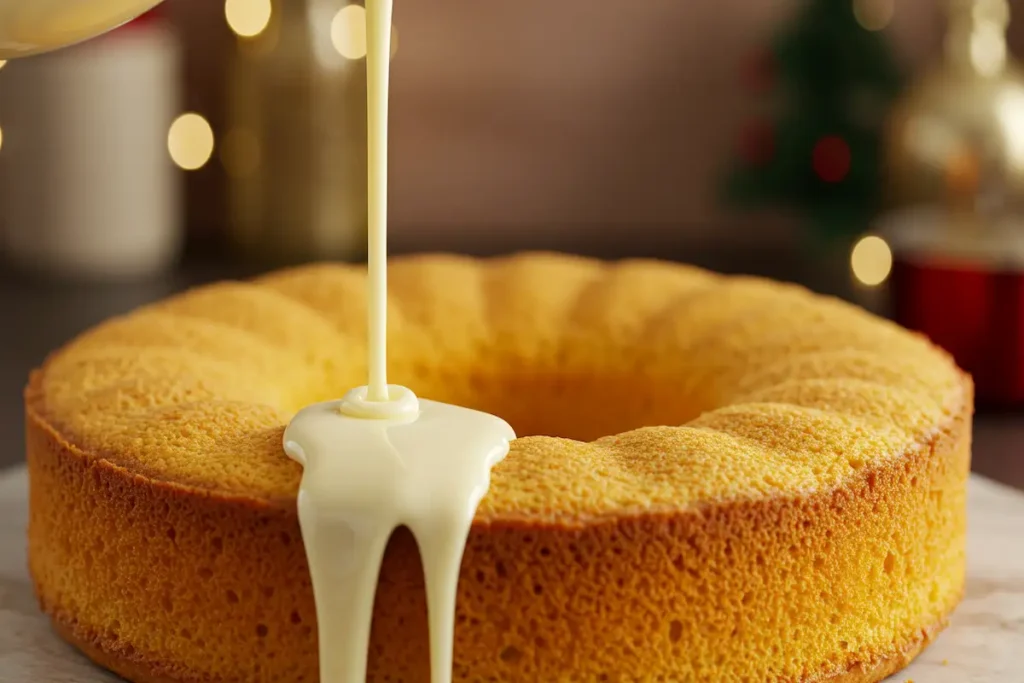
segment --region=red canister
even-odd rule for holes
[[[927,213],[916,212],[888,222],[885,235],[893,250],[894,266],[890,287],[893,317],[901,325],[924,334],[951,354],[959,365],[974,377],[978,402],[999,405],[1024,404],[1024,223],[1004,220],[987,224],[972,220],[965,223],[937,212]]]

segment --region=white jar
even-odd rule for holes
[[[179,112],[179,47],[173,35],[159,20],[142,19],[98,39],[54,53],[12,61],[0,71],[0,174],[0,248],[10,260],[25,266],[67,276],[112,279],[150,275],[174,265],[181,246],[181,178],[167,151],[168,127]]]

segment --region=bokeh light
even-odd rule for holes
[[[878,31],[887,27],[893,18],[895,6],[894,0],[853,0],[853,9],[856,20],[864,29],[871,31]]]
[[[331,27],[331,37],[332,43],[339,54],[348,59],[354,60],[364,58],[366,54],[367,47],[365,10],[362,6],[350,4],[342,8],[334,17]]]
[[[331,25],[331,42],[337,52],[347,59],[354,60],[365,58],[367,50],[366,21],[365,10],[363,6],[351,4],[344,7],[335,15]],[[398,49],[398,32],[396,27],[392,24],[390,42],[390,58],[394,57]]]
[[[249,38],[257,36],[265,30],[271,19],[272,9],[270,0],[225,0],[225,16],[230,29],[240,36]]]
[[[812,162],[814,171],[821,180],[830,183],[837,183],[843,180],[849,172],[851,165],[851,151],[845,140],[837,136],[825,136],[816,143],[812,152]]]
[[[214,136],[212,128],[204,117],[194,112],[190,112],[181,115],[173,122],[169,130],[167,143],[170,155],[175,164],[185,170],[196,170],[203,167],[211,157],[214,149]]]
[[[877,286],[886,281],[891,273],[893,264],[893,257],[891,249],[885,240],[877,236],[869,235],[860,239],[854,247],[851,253],[851,267],[854,277],[863,284],[869,286]]]

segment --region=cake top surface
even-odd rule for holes
[[[695,268],[650,261],[603,262],[550,254],[525,254],[491,261],[436,255],[392,260],[389,278],[389,375],[421,396],[493,412],[509,421],[521,436],[493,473],[491,488],[478,510],[478,520],[575,520],[803,492],[836,485],[862,468],[928,445],[939,425],[968,401],[961,373],[947,357],[923,339],[844,302],[811,294],[802,288],[749,277],[723,277]],[[366,380],[366,269],[341,265],[316,265],[278,272],[251,282],[228,282],[202,287],[101,324],[54,354],[34,376],[27,393],[29,417],[43,421],[67,447],[155,481],[259,504],[292,506],[302,470],[283,453],[281,435],[291,416],[306,404],[335,398]]]

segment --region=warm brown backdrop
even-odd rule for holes
[[[397,241],[425,229],[447,233],[478,229],[505,232],[560,226],[569,232],[630,226],[638,236],[655,235],[684,226],[695,238],[735,235],[736,222],[714,205],[715,182],[742,122],[756,111],[738,79],[744,62],[795,6],[794,0],[514,0],[479,2],[469,0],[397,0],[395,17],[400,47],[392,68],[392,225]],[[231,42],[219,0],[169,0],[188,44],[189,105],[221,121],[222,93],[218,65]],[[935,0],[897,0],[896,16],[889,30],[901,60],[916,70],[941,50],[942,3]],[[194,216],[196,224],[214,225],[219,219],[217,167],[191,178],[193,192],[207,196]],[[743,233],[746,239],[776,239],[786,231],[775,223]],[[1017,23],[1014,43],[1024,45],[1024,22]]]

